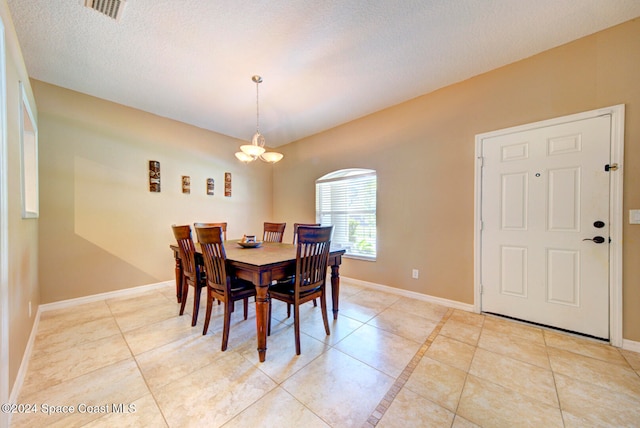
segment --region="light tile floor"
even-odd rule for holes
[[[539,427],[640,426],[640,355],[593,341],[493,317],[479,315],[365,288],[342,280],[340,319],[331,323],[331,336],[325,336],[319,309],[306,304],[301,315],[302,354],[296,357],[292,319],[287,319],[284,305],[275,303],[266,361],[259,364],[255,340],[255,311],[252,304],[248,321],[242,319],[241,302],[233,316],[228,351],[220,352],[222,307],[216,305],[208,334],[203,337],[204,299],[197,327],[190,327],[190,314],[179,317],[173,286],[131,297],[102,301],[66,309],[43,312],[18,403],[35,405],[36,413],[13,414],[12,427],[60,426],[229,427],[502,427],[525,426]],[[66,408],[52,406],[73,406],[74,413],[65,413]]]

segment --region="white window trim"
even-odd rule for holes
[[[20,100],[19,112],[20,122],[20,138],[21,172],[22,210],[22,218],[39,218],[38,152],[38,128],[33,113],[23,82],[19,82]]]

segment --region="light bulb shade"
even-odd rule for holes
[[[256,132],[253,137],[252,140],[252,144],[256,146],[263,147],[264,147],[265,143],[265,139],[263,135],[258,132]]]
[[[271,163],[275,163],[279,161],[284,157],[283,154],[276,152],[266,152],[261,155],[260,158],[265,161]]]
[[[241,151],[250,156],[255,157],[262,155],[265,151],[266,150],[262,147],[252,144],[250,145],[243,145],[240,147]]]
[[[235,153],[236,158],[241,161],[247,163],[251,162],[256,159],[255,158],[241,151]]]

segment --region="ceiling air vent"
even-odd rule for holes
[[[83,0],[84,6],[95,10],[113,19],[117,20],[121,17],[124,7],[126,3],[126,0]]]

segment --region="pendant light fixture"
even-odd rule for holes
[[[263,81],[261,76],[256,75],[252,76],[252,81],[256,83],[256,132],[252,139],[251,144],[243,145],[240,148],[241,151],[235,153],[235,156],[241,161],[247,163],[254,161],[259,158],[263,161],[271,163],[275,163],[279,161],[283,158],[283,154],[276,152],[266,152],[264,147],[265,143],[265,138],[259,131],[259,84]]]

